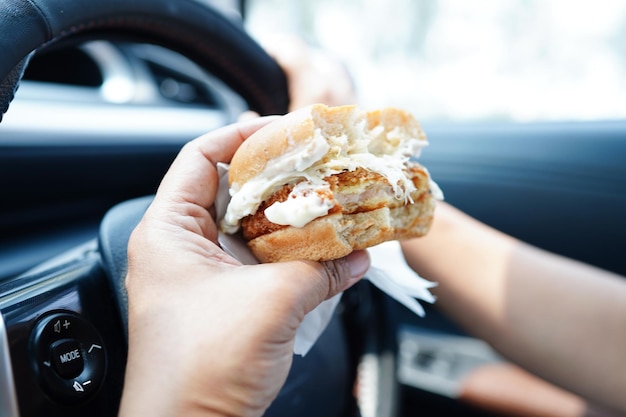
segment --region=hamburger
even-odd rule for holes
[[[357,249],[363,249],[390,240],[417,237],[427,234],[432,221],[436,198],[442,198],[441,193],[425,168],[415,161],[423,147],[428,144],[424,132],[414,117],[403,110],[391,108],[365,112],[354,106],[328,107],[324,105],[314,105],[288,114],[258,130],[245,141],[232,158],[228,175],[230,200],[221,223],[222,231],[230,234],[241,233],[255,257],[262,262],[275,262],[302,259],[322,261],[340,258]]]

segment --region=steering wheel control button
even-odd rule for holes
[[[43,390],[53,399],[63,404],[75,404],[85,401],[95,394],[105,378],[106,370],[106,350],[103,341],[96,328],[88,321],[77,313],[63,311],[43,316],[37,321],[31,336],[31,353],[33,357],[34,370],[37,375]]]
[[[70,379],[80,375],[84,367],[84,363],[80,344],[77,340],[71,339],[62,339],[53,343],[51,347],[52,365],[59,376],[66,379]]]

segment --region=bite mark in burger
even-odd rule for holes
[[[362,249],[390,240],[417,237],[427,233],[431,224],[436,200],[444,197],[425,168],[415,161],[423,147],[429,144],[417,120],[407,112],[394,108],[363,112],[354,106],[329,107],[322,105],[314,105],[289,114],[264,127],[248,138],[234,155],[229,168],[229,182],[231,199],[221,224],[222,230],[230,234],[240,231],[254,255],[263,263],[302,259],[321,261],[340,258],[357,249]]]

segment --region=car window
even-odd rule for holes
[[[250,30],[259,37],[278,32],[295,34],[327,50],[343,59],[355,78],[362,104],[369,106],[398,105],[414,111],[422,120],[506,120],[510,121],[623,119],[626,115],[626,3],[619,0],[597,0],[593,2],[502,0],[471,2],[459,0],[303,0],[296,2],[288,0],[249,0],[246,18]]]

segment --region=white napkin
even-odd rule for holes
[[[405,263],[398,241],[390,241],[368,249],[371,259],[371,266],[364,279],[368,279],[371,283],[418,315],[422,317],[425,313],[417,299],[433,303],[435,298],[428,289],[437,284],[420,277]],[[311,349],[332,318],[333,313],[341,298],[341,293],[325,301],[305,316],[296,334],[294,348],[294,353],[303,356]],[[230,235],[220,232],[218,240],[223,250],[244,264],[256,264],[259,262],[250,251],[244,241],[237,235]],[[228,164],[218,163],[218,170],[220,181],[215,203],[218,224],[224,216],[230,198],[228,180]]]

